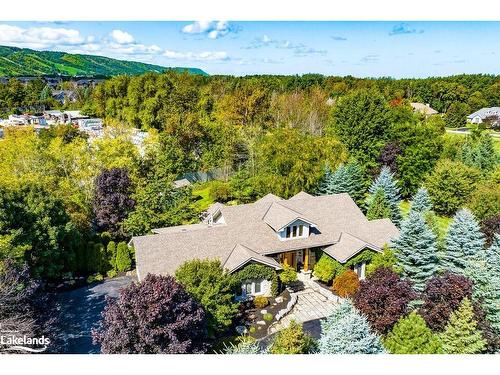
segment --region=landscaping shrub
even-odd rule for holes
[[[130,270],[132,265],[132,262],[127,244],[124,242],[120,242],[117,247],[116,256],[116,268],[118,272],[124,272]]]
[[[176,279],[182,284],[193,298],[200,303],[206,313],[210,335],[225,330],[232,324],[233,319],[237,313],[239,304],[234,301],[234,292],[237,284],[233,276],[223,270],[219,260],[201,260],[195,259],[184,263],[176,270],[175,275]]]
[[[107,255],[111,269],[116,270],[116,252],[117,254],[116,243],[113,241],[109,241],[107,245]]]
[[[332,289],[334,293],[341,297],[347,297],[355,294],[359,287],[360,283],[357,274],[351,270],[348,270],[336,277],[333,283]]]
[[[486,346],[486,342],[482,336],[482,332],[477,328],[477,322],[474,317],[473,308],[469,298],[464,298],[457,310],[451,314],[450,319],[443,333],[440,337],[443,345],[443,351],[447,354],[473,354],[482,352]]]
[[[426,324],[422,317],[413,311],[406,317],[401,317],[383,341],[386,349],[393,354],[435,354],[442,353],[442,348],[439,338]]]
[[[291,321],[288,327],[278,332],[269,348],[269,353],[274,354],[305,354],[313,352],[315,348],[315,343],[312,337],[304,333],[302,325],[293,321]]]
[[[484,220],[500,214],[500,184],[492,181],[487,181],[477,185],[476,189],[472,194],[468,203],[467,202],[467,207],[471,209],[475,216],[479,220]]]
[[[266,321],[270,321],[273,320],[274,316],[270,313],[267,313],[263,315],[263,319]]]
[[[315,263],[313,274],[321,281],[326,283],[330,283],[334,278],[342,269],[342,265],[331,257],[323,253],[320,258],[316,264]]]
[[[350,300],[344,299],[326,319],[321,321],[321,336],[318,342],[319,353],[324,354],[376,354],[384,352],[380,338],[377,334],[373,332],[366,318],[355,309]]]
[[[257,296],[253,299],[253,303],[256,308],[262,308],[266,307],[269,303],[269,301],[267,297],[263,296]]]
[[[464,276],[447,272],[441,276],[436,276],[428,281],[423,293],[423,305],[419,311],[429,327],[435,331],[440,331],[444,329],[452,312],[456,310],[464,298],[472,296],[472,282]]]
[[[206,352],[206,325],[205,314],[202,308],[172,276],[158,276],[149,274],[144,280],[138,283],[134,283],[122,289],[117,299],[108,299],[99,328],[91,330],[94,342],[101,345],[101,351],[106,354],[152,354],[159,353],[168,354],[201,353]]]
[[[280,280],[286,285],[287,285],[297,280],[297,273],[294,268],[288,265],[284,265],[286,266],[283,266],[283,269],[279,275]]]
[[[433,171],[427,179],[425,184],[432,201],[434,209],[438,214],[451,215],[466,203],[474,190],[481,173],[476,169],[469,167],[458,161],[453,161],[445,159],[437,163]]]
[[[366,269],[366,276],[369,276],[379,268],[388,268],[395,272],[395,273],[400,274],[401,272],[401,267],[396,266],[397,260],[393,250],[389,249],[386,245],[384,248],[382,253],[376,253],[371,260],[371,262],[367,264]]]
[[[227,202],[232,199],[230,187],[228,183],[221,181],[215,180],[211,182],[209,190],[209,197],[212,201],[217,202],[223,203]]]
[[[385,268],[379,268],[365,280],[361,281],[360,287],[353,298],[354,306],[364,314],[375,330],[381,334],[386,334],[399,319],[402,316],[406,315],[408,311],[408,303],[416,298],[417,296],[409,281],[403,280],[395,273],[389,269]]]

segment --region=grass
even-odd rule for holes
[[[499,153],[500,153],[500,138],[498,137],[490,137],[492,138],[494,147],[496,152]],[[452,137],[463,137],[467,134],[463,133],[446,133],[447,136]],[[500,132],[496,132],[491,130],[486,130],[486,132],[491,133],[497,134]],[[447,128],[447,130],[455,130],[452,128]]]
[[[446,234],[448,227],[452,220],[452,218],[444,216],[438,215],[436,213],[437,222],[440,235],[440,238],[444,238]],[[408,201],[402,201],[400,205],[400,208],[404,217],[406,217],[407,216],[410,209],[410,202]]]
[[[210,189],[211,183],[207,182],[205,183],[199,183],[195,184],[192,191],[192,195],[196,197],[197,201],[193,203],[192,207],[198,212],[206,211],[214,202],[210,197]]]

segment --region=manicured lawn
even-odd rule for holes
[[[440,238],[444,238],[446,234],[447,229],[452,220],[453,219],[445,216],[436,215],[438,226],[440,233]],[[406,217],[410,209],[410,202],[408,201],[402,201],[400,205],[401,210],[404,218],[405,217]]]

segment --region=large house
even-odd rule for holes
[[[488,119],[492,122],[491,126],[495,127],[499,126],[500,118],[500,107],[492,107],[488,108],[483,108],[467,116],[467,121],[474,124],[479,124],[483,122]]]
[[[253,203],[233,206],[228,206],[218,203],[211,206],[204,221],[196,224],[155,229],[152,235],[133,237],[131,241],[135,248],[136,256],[137,275],[140,280],[148,274],[173,274],[178,267],[187,260],[196,259],[219,259],[226,270],[231,273],[239,270],[250,263],[259,263],[280,271],[285,263],[293,267],[298,271],[309,272],[314,268],[318,255],[324,252],[343,264],[367,248],[380,252],[382,248],[390,239],[398,234],[398,230],[389,219],[368,220],[348,194],[314,196],[301,192],[287,200],[269,194]],[[253,280],[242,287],[242,294],[256,295],[269,293],[270,282],[265,280]],[[354,269],[360,277],[364,277],[365,264],[356,264]]]
[[[411,102],[410,104],[414,112],[418,112],[427,117],[438,114],[439,112],[434,109],[428,104],[421,103],[417,102]]]

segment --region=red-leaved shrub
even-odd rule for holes
[[[335,279],[333,283],[332,289],[334,293],[341,297],[347,297],[351,296],[356,293],[360,285],[360,283],[357,274],[351,270],[347,270],[337,277]]]

